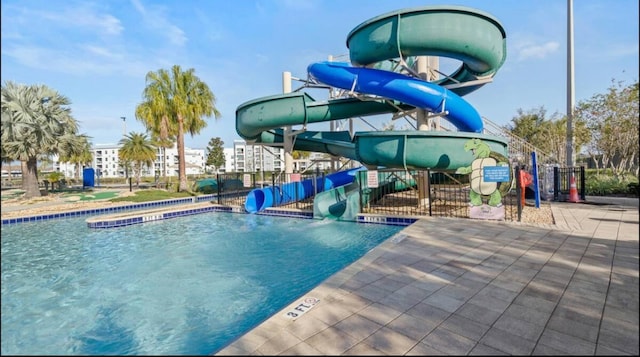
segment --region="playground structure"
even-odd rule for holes
[[[272,146],[286,146],[287,139],[293,142],[291,149],[327,153],[335,157],[342,157],[360,162],[370,170],[381,168],[440,170],[452,172],[461,167],[469,166],[474,160],[473,152],[465,150],[465,143],[472,139],[480,139],[494,152],[508,158],[507,139],[485,133],[482,117],[463,97],[490,82],[506,59],[506,34],[500,22],[489,14],[472,8],[457,6],[428,6],[400,10],[377,16],[355,27],[347,36],[350,63],[325,61],[308,65],[307,87],[323,87],[336,88],[341,92],[338,97],[318,101],[305,92],[286,93],[259,98],[239,105],[236,111],[236,131],[245,141]],[[402,117],[415,119],[415,130],[387,131],[313,131],[308,128],[311,124],[390,113],[395,118]],[[314,212],[340,220],[348,202],[353,202],[357,191],[348,180],[337,187],[330,187],[321,195],[317,195]],[[428,56],[448,57],[461,61],[461,66],[451,74],[429,81]],[[448,131],[433,131],[434,118],[445,118],[454,128]],[[428,179],[409,185],[420,191],[420,197],[427,197]],[[274,191],[272,202],[279,203],[281,195]],[[303,126],[292,133],[285,128],[295,125]],[[248,200],[255,199],[256,195],[249,194]],[[258,211],[267,207],[261,202]]]

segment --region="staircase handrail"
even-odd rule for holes
[[[505,137],[509,139],[509,156],[513,158],[517,162],[529,162],[530,158],[531,152],[536,152],[537,160],[538,164],[558,164],[557,160],[551,155],[542,151],[524,139],[514,134],[505,128],[491,121],[485,117],[482,118],[485,124],[484,132],[489,134],[499,136]]]

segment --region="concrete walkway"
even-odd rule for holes
[[[551,203],[556,225],[537,226],[512,223],[487,222],[465,219],[425,218],[408,227],[220,351],[218,355],[556,355],[639,355],[639,235],[638,199],[627,201],[582,203]],[[317,298],[319,302],[308,309],[304,303],[304,298]],[[291,311],[304,312],[294,319],[285,315]]]

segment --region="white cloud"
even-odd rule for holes
[[[123,74],[134,77],[140,77],[145,75],[148,70],[149,63],[136,61],[132,60],[124,61],[124,57],[120,54],[112,52],[105,48],[89,45],[82,47],[80,52],[75,49],[68,49],[62,50],[33,46],[20,46],[16,45],[8,48],[3,48],[3,56],[7,56],[12,58],[23,66],[44,70],[53,70],[56,72],[77,75],[89,75],[93,74],[98,75]]]
[[[224,26],[220,23],[218,21],[212,20],[208,13],[203,12],[199,9],[194,9],[195,17],[201,25],[202,32],[209,41],[217,42],[223,40],[227,35]]]
[[[178,27],[174,25],[168,25],[167,31],[167,35],[171,43],[178,46],[183,46],[187,41],[187,37],[184,32],[183,30],[182,30]]]
[[[96,12],[96,10],[89,7],[78,7],[74,8],[69,8],[59,9],[55,11],[45,11],[39,10],[33,11],[29,9],[25,15],[33,16],[47,21],[51,25],[62,27],[80,27],[85,29],[93,29],[98,35],[105,35],[114,36],[118,35],[123,31],[123,27],[118,19],[109,14],[103,14]]]
[[[532,45],[528,47],[522,48],[519,50],[518,57],[521,61],[522,60],[533,57],[534,58],[545,58],[550,54],[556,52],[560,47],[559,43],[554,41],[550,41],[540,45]]]
[[[137,0],[131,0],[131,2],[134,7],[140,14],[144,16],[146,15],[146,11],[145,8],[141,2]]]
[[[146,26],[157,31],[158,33],[167,37],[171,44],[178,46],[184,46],[188,39],[184,31],[169,21],[165,15],[165,8],[158,6],[150,8],[145,7],[140,0],[131,0],[131,2],[134,7],[142,17]]]
[[[552,31],[547,33],[513,32],[507,39],[508,57],[518,62],[529,60],[540,60],[548,57],[560,50],[560,39],[557,37],[561,34]]]
[[[108,48],[92,45],[85,45],[84,48],[88,53],[101,57],[116,60],[122,60],[122,56],[118,54],[113,52]]]

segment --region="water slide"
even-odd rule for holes
[[[254,213],[262,211],[270,207],[282,205],[302,200],[313,196],[320,192],[332,189],[340,186],[349,184],[353,182],[355,173],[364,168],[360,167],[358,168],[341,171],[313,179],[308,179],[300,181],[287,183],[280,186],[270,186],[262,188],[258,188],[250,191],[245,201],[245,210],[250,213]]]
[[[362,181],[366,181],[366,170],[357,174],[354,182],[321,192],[317,194],[314,200],[314,218],[327,218],[335,220],[339,220],[354,221],[360,211],[360,206],[375,202],[380,199],[386,194],[403,191],[416,186],[416,181],[409,173],[405,171],[401,178],[395,174],[386,172],[378,172],[378,186],[374,188],[368,188]],[[362,191],[361,195],[361,187],[365,187]]]
[[[464,143],[472,138],[480,138],[490,146],[491,150],[508,155],[506,139],[482,133],[483,123],[478,112],[462,96],[480,88],[493,77],[506,58],[506,36],[502,25],[491,15],[472,8],[457,6],[428,6],[400,10],[381,15],[364,22],[352,30],[346,38],[351,63],[320,62],[308,66],[309,76],[322,83],[368,96],[366,101],[359,98],[343,98],[318,101],[306,93],[299,92],[263,97],[240,104],[236,111],[236,132],[247,141],[276,146],[283,145],[283,126],[302,125],[365,116],[396,113],[402,110],[417,108],[440,114],[460,131],[379,131],[357,132],[352,136],[349,132],[307,131],[297,135],[294,142],[294,150],[321,152],[356,160],[370,167],[453,170],[470,165],[474,158],[472,153],[464,150]],[[433,82],[383,69],[385,61],[392,59],[408,60],[417,56],[435,56],[452,58],[461,61],[461,66],[448,76]]]

